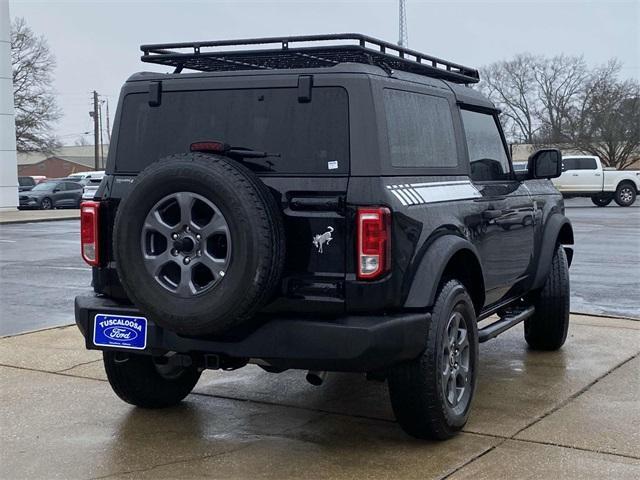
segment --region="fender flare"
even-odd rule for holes
[[[481,277],[482,273],[478,252],[471,242],[466,239],[456,235],[449,234],[441,236],[426,245],[428,246],[417,267],[404,305],[407,308],[422,308],[429,307],[434,304],[442,276],[452,257],[462,251],[466,251],[474,257],[480,270]],[[484,296],[484,280],[483,278],[482,292]]]
[[[573,256],[573,249],[565,245],[573,245],[574,241],[573,231],[571,223],[562,213],[554,213],[548,218],[543,232],[534,279],[531,289],[537,289],[542,287],[550,271],[553,255],[558,243],[563,245],[567,254],[567,259],[570,267]]]

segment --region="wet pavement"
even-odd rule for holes
[[[393,420],[385,383],[366,381],[362,375],[330,374],[324,386],[315,388],[304,381],[304,371],[290,371],[276,376],[252,366],[233,372],[208,371],[181,406],[164,410],[141,410],[121,402],[106,383],[99,352],[84,350],[83,340],[75,327],[60,328],[0,339],[0,423],[3,439],[0,454],[0,478],[276,478],[476,478],[596,478],[637,479],[640,467],[640,322],[573,315],[567,345],[559,352],[533,352],[527,349],[520,326],[481,346],[479,385],[469,422],[463,433],[451,441],[434,443],[415,440],[405,435]]]
[[[578,198],[566,201],[566,215],[572,222],[575,237],[574,260],[570,271],[571,277],[571,310],[575,312],[630,317],[640,319],[640,199],[631,207],[623,208],[613,204],[605,208],[594,207],[589,199]]]
[[[67,220],[0,225],[0,336],[9,335],[48,327],[73,323],[73,302],[75,295],[90,293],[91,270],[82,260],[80,256],[79,220]]]

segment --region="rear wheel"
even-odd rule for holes
[[[610,204],[613,200],[613,195],[609,194],[598,194],[591,197],[593,204],[599,207],[605,207]]]
[[[568,330],[570,307],[570,285],[568,264],[563,245],[558,245],[554,254],[550,271],[542,290],[533,294],[532,302],[535,308],[534,314],[524,321],[525,338],[530,348],[538,350],[556,350],[562,347],[566,339]]]
[[[115,393],[126,402],[144,408],[161,408],[175,405],[182,401],[194,388],[201,374],[195,367],[186,367],[157,364],[151,355],[130,354],[121,352],[105,351],[103,355],[104,367],[110,384]]]
[[[426,338],[426,348],[420,357],[403,363],[390,370],[388,378],[391,402],[397,421],[408,434],[420,438],[442,440],[450,438],[463,428],[467,421],[476,384],[478,349],[477,325],[473,304],[463,285],[456,280],[450,280],[441,287],[433,311]]]
[[[626,183],[622,183],[617,187],[614,198],[617,204],[622,207],[627,207],[631,205],[635,202],[636,196],[636,191],[635,186],[628,182],[624,182]]]

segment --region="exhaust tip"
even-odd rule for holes
[[[321,386],[326,378],[327,372],[323,371],[311,371],[311,370],[307,372],[306,379],[309,383],[315,386]]]

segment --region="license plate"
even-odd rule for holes
[[[113,347],[117,348],[142,350],[146,348],[147,330],[147,319],[143,317],[137,317],[106,314],[96,314],[94,321],[93,342],[95,346]]]

